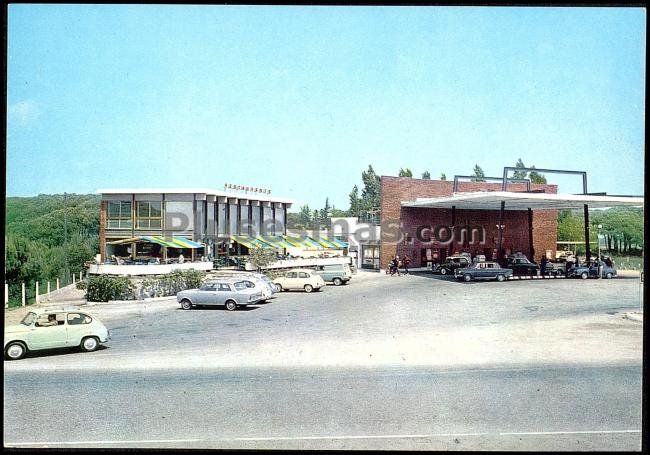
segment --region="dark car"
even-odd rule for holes
[[[432,273],[437,274],[446,275],[448,274],[453,275],[455,270],[459,268],[463,268],[468,267],[470,263],[469,259],[465,256],[450,256],[445,259],[445,261],[439,264],[434,264],[432,267]]]
[[[592,262],[579,265],[575,267],[568,271],[566,276],[572,278],[580,278],[584,279],[591,278],[598,278],[598,262]],[[607,266],[604,262],[601,261],[600,264],[602,267],[602,277],[609,279],[613,278],[617,276],[617,272],[615,268],[611,266]]]
[[[468,282],[474,280],[488,280],[495,279],[498,281],[504,281],[513,275],[513,270],[509,268],[501,268],[497,262],[476,262],[467,267],[456,269],[454,273],[456,279]]]
[[[536,263],[530,261],[524,256],[515,256],[513,257],[508,257],[506,267],[512,269],[513,275],[518,276],[536,276],[540,268]]]

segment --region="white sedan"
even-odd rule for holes
[[[276,277],[273,281],[275,283],[279,290],[303,290],[308,293],[314,290],[320,290],[320,288],[325,286],[325,282],[321,276],[313,270],[307,269],[293,269],[284,273],[283,276]]]
[[[79,347],[84,351],[90,352],[96,350],[100,344],[110,340],[110,334],[107,328],[97,318],[75,307],[59,307],[51,308],[45,307],[31,310],[22,320],[19,324],[5,327],[4,344],[5,359],[17,360],[25,356],[28,351],[68,347]]]

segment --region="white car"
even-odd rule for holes
[[[76,307],[45,307],[32,309],[22,320],[19,324],[5,327],[4,346],[5,358],[9,360],[17,360],[25,356],[28,351],[69,347],[79,347],[84,351],[88,352],[96,350],[100,344],[110,340],[110,332],[97,318]]]
[[[285,290],[303,290],[306,292],[311,292],[314,290],[320,290],[321,287],[325,286],[325,282],[321,276],[313,270],[307,269],[293,269],[284,273],[284,275],[277,277],[273,280],[280,291]]]
[[[211,274],[212,279],[237,279],[246,282],[248,287],[258,289],[263,295],[264,301],[276,298],[275,294],[279,291],[273,283],[265,274],[249,272],[227,273],[221,273],[217,272]]]

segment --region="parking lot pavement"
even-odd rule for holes
[[[279,367],[314,366],[430,366],[449,367],[554,363],[641,363],[642,324],[625,318],[624,314],[639,309],[637,280],[548,280],[464,283],[431,275],[409,275],[398,277],[370,273],[343,286],[328,285],[320,293],[284,292],[269,303],[234,312],[216,308],[181,310],[173,298],[154,302],[96,306],[87,308],[108,326],[114,334],[106,349],[86,356],[58,356],[57,368],[103,368],[107,366],[123,369],[268,366]],[[12,368],[50,367],[38,356],[12,363]]]

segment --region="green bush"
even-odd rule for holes
[[[89,278],[87,284],[86,297],[88,301],[97,302],[106,302],[110,300],[131,300],[135,299],[135,287],[129,278],[123,277],[112,277],[102,276],[93,277]]]
[[[81,290],[86,290],[88,286],[88,284],[87,280],[81,280],[83,281],[78,281],[76,284],[76,289]]]
[[[189,271],[176,271],[166,275],[145,279],[142,284],[141,291],[141,295],[151,297],[158,297],[175,295],[178,292],[188,289],[197,288],[201,285],[207,274],[203,271],[187,270]]]

